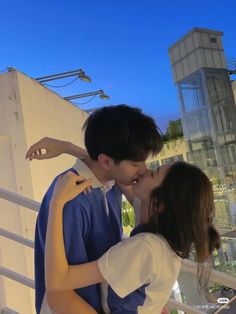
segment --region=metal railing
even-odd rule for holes
[[[236,70],[236,57],[229,57],[226,59],[227,67],[230,71],[231,70]]]
[[[8,201],[19,205],[34,211],[38,211],[40,204],[35,201],[4,189],[0,187],[0,197]],[[4,276],[22,284],[30,288],[34,289],[34,282],[33,280],[11,270],[0,266],[0,275]],[[228,275],[212,269],[210,279],[215,282],[219,283],[236,290],[236,279]],[[34,242],[21,236],[0,228],[0,236],[4,237],[26,246],[32,248],[34,247]],[[175,308],[184,312],[191,314],[201,314],[205,313],[195,308],[183,303],[181,303],[171,298],[169,298],[167,305],[171,308]],[[197,264],[193,262],[188,260],[184,260],[182,264],[181,270],[196,274],[197,272]],[[6,308],[2,310],[2,313],[17,313],[9,309]],[[220,313],[220,309],[218,309],[216,313]],[[223,309],[225,305],[222,305],[222,309]]]
[[[19,314],[19,313],[13,310],[8,308],[4,308],[3,310],[2,308],[2,314]]]

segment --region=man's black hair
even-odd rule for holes
[[[83,128],[85,131],[85,145],[90,157],[94,160],[98,159],[99,154],[103,153],[114,159],[115,163],[124,160],[139,161],[143,161],[147,158],[149,154],[155,155],[162,149],[162,137],[158,128],[152,118],[144,114],[140,109],[127,106],[128,105],[118,105],[116,106],[110,106],[101,108],[93,112],[86,121]]]

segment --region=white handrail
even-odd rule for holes
[[[34,241],[28,239],[16,234],[9,231],[5,230],[1,228],[0,229],[0,236],[2,236],[17,242],[22,244],[31,248],[34,248]]]
[[[226,303],[219,308],[216,312],[213,313],[216,314],[217,314],[221,312],[222,310],[227,309],[228,312],[228,308],[229,310],[232,304],[236,299],[236,296],[235,296],[229,301],[231,302]],[[232,313],[231,311],[230,313]]]
[[[8,191],[0,187],[0,197],[8,201],[38,212],[40,205],[40,203],[25,197],[19,195],[13,192]],[[18,282],[29,287],[34,289],[35,285],[33,280],[4,267],[0,267],[0,274]],[[228,275],[212,269],[210,278],[211,280],[222,284],[228,287],[232,288],[236,290],[236,279]],[[34,242],[21,236],[15,234],[4,229],[0,228],[0,235],[15,241],[32,248],[34,247]],[[179,302],[171,298],[170,298],[167,303],[170,307],[179,309],[189,314],[202,314],[205,313],[188,305]],[[197,264],[189,260],[183,260],[181,270],[197,274]]]
[[[228,275],[219,271],[212,269],[211,271],[210,280],[220,283],[228,287],[232,288],[236,290],[236,278]],[[181,270],[182,270],[196,274],[197,272],[197,264],[189,260],[185,260],[187,259],[183,260]]]
[[[30,199],[23,196],[21,196],[15,193],[2,188],[0,188],[0,198],[2,198],[10,202],[12,202],[19,205],[35,211],[37,212],[39,211],[40,203]]]
[[[0,274],[11,279],[29,287],[33,289],[35,288],[35,285],[33,280],[15,272],[11,270],[4,267],[0,267]]]
[[[3,308],[2,310],[2,314],[20,314],[20,313],[13,310],[9,308]]]
[[[167,303],[167,306],[170,308],[174,308],[180,310],[189,314],[205,314],[205,312],[198,310],[193,307],[183,303],[181,303],[171,298],[170,298]]]

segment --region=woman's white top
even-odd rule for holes
[[[149,233],[141,233],[132,237],[126,239],[109,249],[98,261],[99,268],[106,281],[118,296],[123,298],[132,292],[146,284],[145,291],[145,298],[143,306],[138,306],[137,313],[154,314],[161,313],[162,308],[169,299],[172,289],[180,271],[181,263],[181,258],[176,255],[167,242],[162,236]],[[104,294],[103,297],[103,306],[106,313],[110,313],[108,306],[104,302]],[[106,293],[104,288],[104,284],[102,291]]]

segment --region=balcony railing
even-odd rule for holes
[[[39,209],[40,204],[35,201],[4,189],[0,187],[0,198],[4,199],[8,201],[24,207],[37,212]],[[33,280],[11,270],[7,268],[0,266],[0,275],[4,276],[22,284],[23,285],[28,287],[34,290],[34,282]],[[236,290],[236,279],[228,275],[212,269],[210,279],[213,281]],[[198,309],[170,298],[167,304],[169,308],[174,308],[183,312],[191,314],[200,314],[207,313]],[[1,228],[0,229],[0,236],[7,238],[28,247],[33,248],[34,246],[34,242],[30,240],[18,235]],[[197,264],[193,262],[188,260],[184,260],[182,264],[181,270],[196,274],[197,272]],[[18,313],[8,308],[2,309],[2,314],[18,314]],[[223,313],[226,305],[224,303],[214,314]],[[235,301],[236,297],[230,300],[230,304]],[[229,311],[226,313],[236,313]]]

